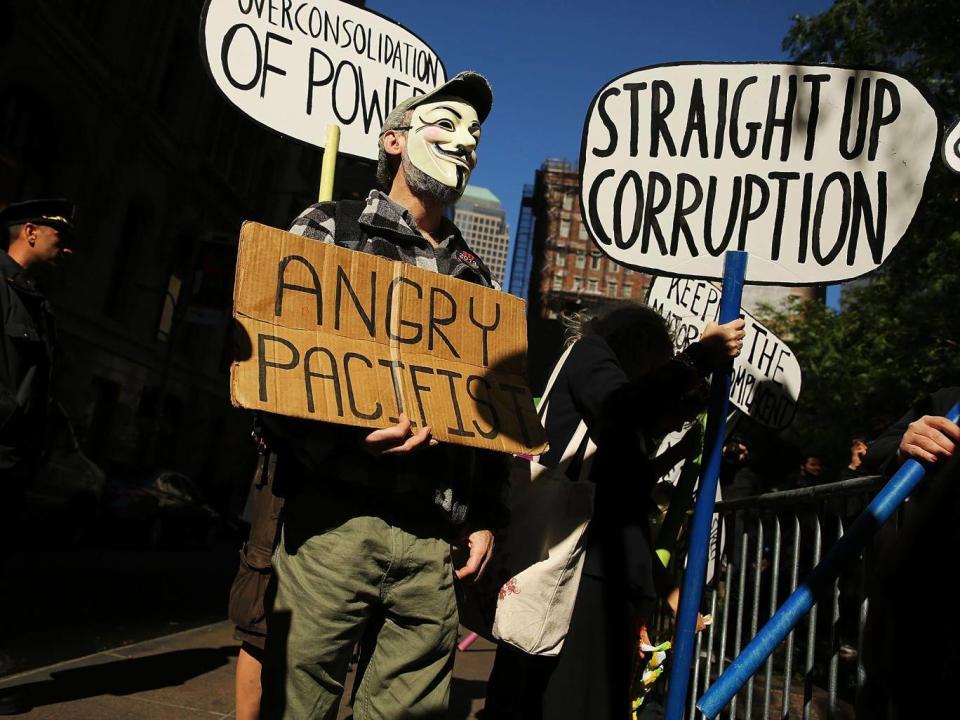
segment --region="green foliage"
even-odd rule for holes
[[[875,433],[904,412],[919,397],[942,386],[960,384],[960,176],[952,175],[935,157],[918,214],[887,264],[866,279],[847,286],[843,292],[843,312],[836,314],[818,302],[795,302],[782,310],[764,312],[766,322],[790,342],[800,361],[804,379],[796,428],[804,442],[836,460],[845,461],[850,436],[855,432]],[[951,123],[960,117],[960,13],[955,0],[838,0],[828,11],[814,17],[796,17],[783,45],[797,61],[872,66],[894,69],[927,87],[941,111],[944,122]]]

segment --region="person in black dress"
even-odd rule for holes
[[[575,336],[575,342],[550,392],[550,405],[545,424],[550,449],[539,461],[548,467],[556,463],[582,420],[597,448],[587,477],[596,484],[593,516],[588,530],[584,568],[568,633],[558,657],[529,656],[501,643],[487,690],[486,719],[628,718],[630,713],[630,680],[637,643],[637,628],[649,618],[656,601],[654,556],[650,548],[648,518],[650,494],[657,477],[648,451],[656,448],[655,439],[679,428],[705,408],[707,394],[706,377],[737,354],[742,346],[744,321],[707,326],[700,341],[673,356],[673,342],[663,318],[647,307],[631,304],[587,323]],[[580,469],[575,462],[566,472],[571,479],[579,477]]]

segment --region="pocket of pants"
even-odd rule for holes
[[[266,635],[266,622],[265,599],[269,582],[273,573],[272,567],[268,560],[265,565],[261,562],[252,562],[247,553],[246,545],[240,552],[240,564],[230,591],[228,617],[237,626],[244,630]]]

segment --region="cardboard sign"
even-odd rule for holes
[[[334,0],[207,0],[201,21],[201,53],[212,79],[230,102],[254,120],[278,132],[318,147],[324,147],[326,126],[332,124],[341,126],[340,152],[375,160],[378,154],[377,138],[384,118],[401,101],[434,89],[446,81],[446,70],[435,52],[411,31],[372,11]]]
[[[927,173],[938,144],[938,117],[921,90],[896,74],[871,70],[783,64],[680,64],[639,69],[613,80],[594,97],[585,121],[581,151],[581,205],[584,223],[600,249],[621,265],[656,273],[721,280],[726,250],[748,250],[747,283],[805,285],[849,280],[874,270],[885,260],[906,231],[921,198]]]
[[[742,352],[734,361],[729,401],[747,415],[766,426],[776,429],[786,428],[793,419],[801,387],[801,370],[795,355],[785,343],[749,313],[742,311],[746,333]],[[649,289],[647,304],[665,318],[675,338],[677,352],[683,350],[691,343],[697,341],[708,323],[717,320],[721,290],[707,281],[682,278],[655,278]]]
[[[540,454],[547,445],[526,380],[526,341],[525,302],[511,295],[395,261],[345,249],[254,223],[245,223],[241,232],[234,296],[234,317],[246,333],[246,340],[231,368],[231,398],[235,406],[355,426],[378,428],[395,424],[404,410],[417,429],[428,424],[437,440],[513,453]]]
[[[709,539],[709,551],[708,555],[705,580],[708,585],[714,582],[716,570],[720,565],[719,560],[726,547],[727,524],[725,520],[721,523],[719,514],[714,513],[712,517]],[[663,438],[657,450],[655,457],[659,457],[673,446],[681,442],[686,434],[691,431],[693,424],[698,424],[698,420],[694,423],[689,424],[680,430],[672,432]],[[677,488],[685,462],[680,461],[660,476],[658,482],[668,482]],[[715,502],[723,502],[722,486],[718,483],[715,496]],[[699,480],[692,491],[696,491],[699,484]],[[681,498],[675,496],[674,501],[681,501]],[[688,497],[687,502],[693,502]],[[735,563],[739,559],[733,559]]]

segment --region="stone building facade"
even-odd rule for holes
[[[249,414],[230,407],[227,372],[232,352],[231,297],[239,227],[247,219],[283,228],[316,197],[322,152],[280,137],[247,119],[220,95],[202,66],[197,38],[202,1],[101,2],[97,0],[49,0],[34,2],[0,2],[0,205],[36,197],[69,197],[81,207],[80,240],[72,263],[44,283],[58,318],[57,396],[73,424],[82,449],[112,476],[133,479],[167,467],[189,474],[216,501],[244,494],[254,463]],[[338,195],[362,196],[374,184],[372,164],[341,162],[338,171]]]

